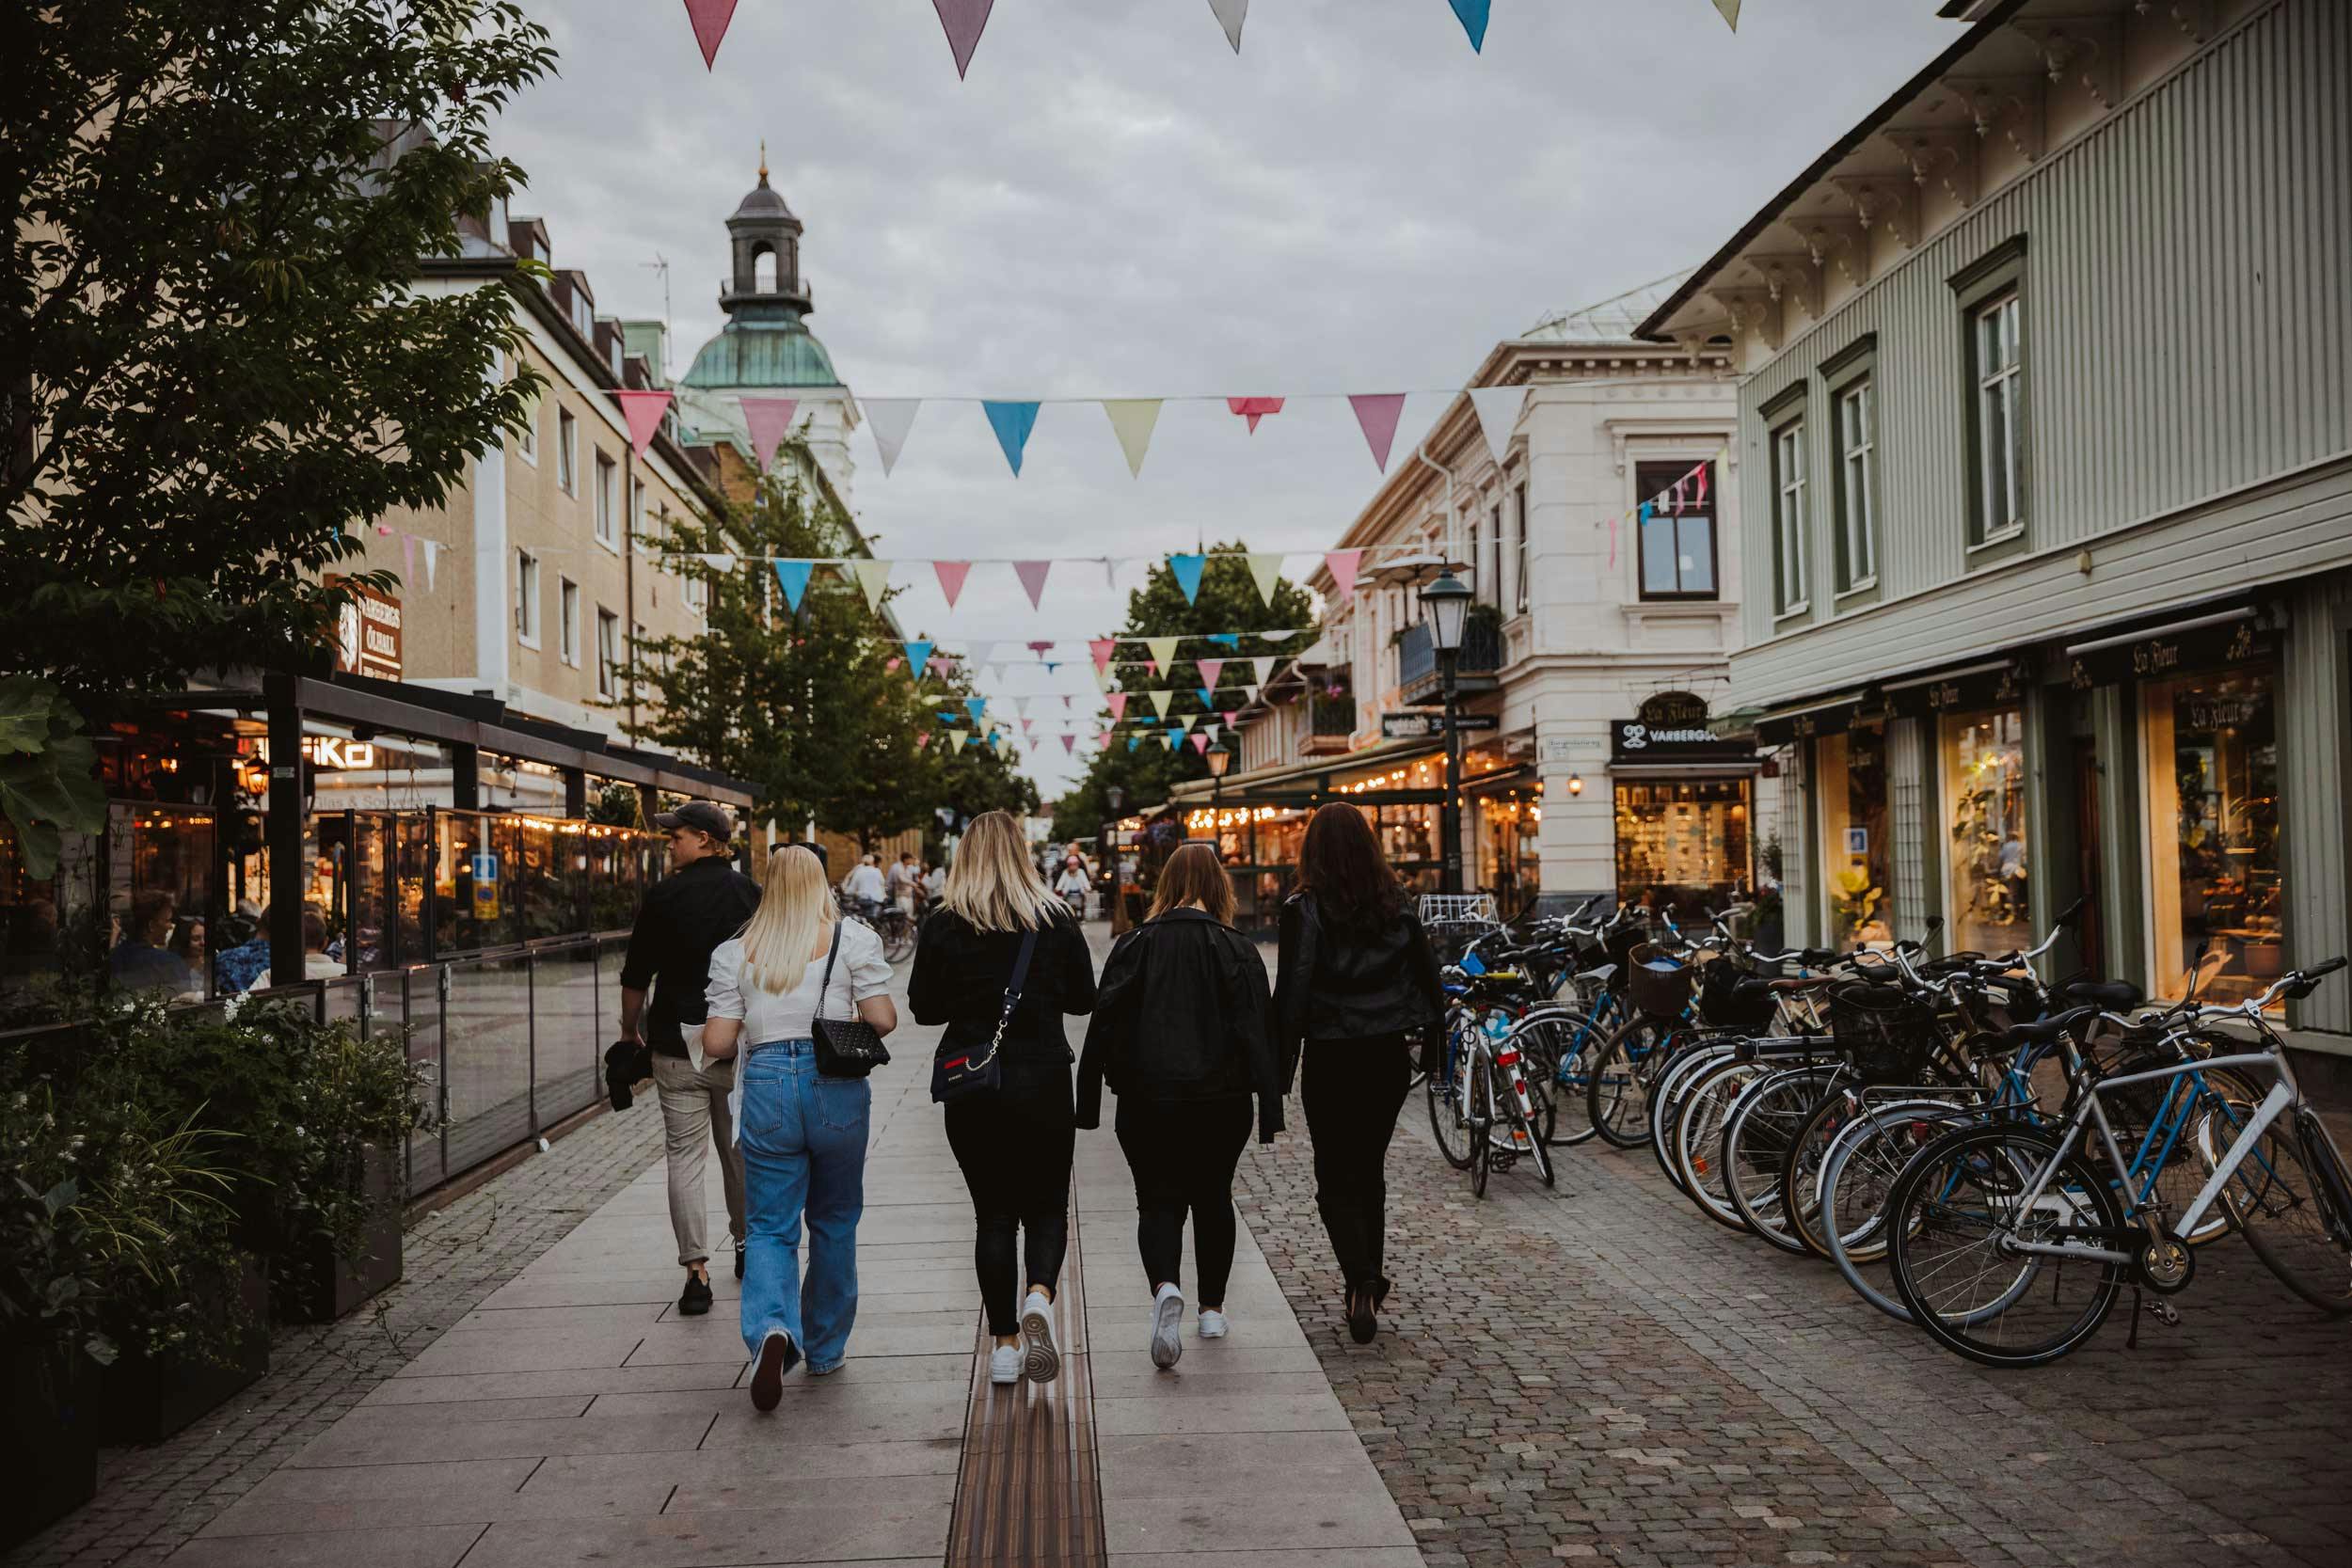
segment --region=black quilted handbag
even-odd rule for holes
[[[880,1035],[853,1010],[850,1019],[829,1020],[821,1016],[840,942],[841,925],[836,923],[810,1030],[819,1075],[838,1079],[862,1079],[892,1059]]]

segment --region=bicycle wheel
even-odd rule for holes
[[[1836,1133],[1822,1163],[1819,1211],[1814,1225],[1841,1276],[1867,1303],[1904,1323],[1914,1321],[1902,1303],[1892,1276],[1885,1217],[1887,1197],[1899,1173],[1923,1147],[1964,1122],[1978,1120],[1979,1113],[1940,1101],[1908,1101],[1867,1108]]]
[[[2352,1315],[2352,1192],[2314,1112],[2299,1106],[2266,1128],[2224,1188],[2223,1196],[2257,1257],[2290,1291],[2331,1316]],[[2231,1131],[2220,1126],[2217,1113],[2208,1113],[2198,1132],[2201,1148],[2211,1163],[2228,1151]]]
[[[1821,1180],[1827,1152],[1837,1134],[1863,1114],[1864,1104],[1859,1085],[1842,1084],[1822,1099],[1797,1130],[1788,1160],[1784,1161],[1780,1180],[1779,1206],[1790,1232],[1810,1254],[1826,1259],[1829,1256],[1821,1221]]]
[[[1661,1068],[1649,1099],[1646,1117],[1648,1141],[1661,1170],[1680,1188],[1688,1192],[1686,1177],[1677,1159],[1674,1132],[1688,1094],[1707,1069],[1731,1054],[1729,1049],[1709,1044],[1701,1037],[1686,1035]]]
[[[886,961],[894,964],[904,961],[913,956],[916,943],[913,922],[902,914],[885,920],[881,932],[883,942]]]
[[[1778,1249],[1804,1257],[1807,1249],[1794,1234],[1780,1200],[1784,1168],[1796,1152],[1796,1133],[1836,1084],[1841,1068],[1804,1067],[1774,1073],[1757,1082],[1733,1105],[1725,1124],[1722,1145],[1724,1186],[1734,1207],[1760,1238]]]
[[[1729,1199],[1719,1152],[1726,1116],[1741,1095],[1769,1070],[1764,1065],[1726,1056],[1704,1073],[1684,1097],[1672,1135],[1677,1183],[1702,1213],[1731,1229],[1743,1232],[1752,1228]]]
[[[1499,1068],[1503,1113],[1514,1133],[1515,1155],[1531,1161],[1545,1187],[1552,1187],[1556,1180],[1546,1140],[1540,1130],[1542,1110],[1521,1064],[1516,1061]]]
[[[1587,1111],[1596,1132],[1613,1148],[1635,1148],[1647,1136],[1646,1113],[1651,1083],[1663,1064],[1666,1030],[1656,1022],[1636,1015],[1620,1025],[1599,1048],[1587,1091]]]
[[[1994,1125],[1958,1131],[1931,1143],[1908,1164],[1890,1195],[1886,1216],[1895,1282],[1915,1321],[1944,1347],[1987,1366],[2011,1368],[2045,1365],[2081,1346],[2105,1323],[2128,1273],[2128,1265],[2092,1255],[2092,1248],[2115,1248],[2122,1230],[2122,1212],[2106,1179],[2072,1155],[2053,1172],[2029,1209],[2022,1201],[2058,1149],[2054,1138],[2023,1127]],[[2010,1243],[2019,1241],[2081,1250],[2082,1256],[2016,1253]]]
[[[1439,1069],[1426,1077],[1424,1086],[1433,1132],[1441,1155],[1456,1170],[1467,1170],[1474,1155],[1475,1143],[1464,1109],[1461,1076],[1465,1069],[1461,1040],[1456,1034],[1449,1038]]]
[[[1587,1072],[1583,1062],[1599,1035],[1589,1020],[1579,1014],[1545,1010],[1529,1016],[1514,1026],[1510,1037],[1530,1062],[1530,1088],[1541,1091],[1549,1120],[1546,1142],[1555,1146],[1585,1142],[1597,1134],[1585,1115]],[[1560,1112],[1564,1101],[1569,1109],[1565,1118]]]
[[[1492,1146],[1493,1104],[1490,1064],[1486,1051],[1473,1048],[1467,1066],[1468,1076],[1467,1099],[1470,1113],[1466,1120],[1470,1145],[1470,1169],[1473,1195],[1484,1199],[1496,1151]]]

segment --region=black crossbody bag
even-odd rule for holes
[[[1021,997],[1039,933],[1033,929],[1025,933],[1012,974],[1005,992],[996,1027],[984,1054],[965,1045],[942,1045],[935,1053],[930,1097],[943,1104],[999,1087],[1002,1082],[1001,1047],[1014,1011]]]
[[[828,1020],[822,1014],[840,942],[841,926],[836,922],[811,1027],[818,1070],[822,1077],[862,1079],[892,1060],[889,1052],[873,1027],[854,1013],[845,1020]]]

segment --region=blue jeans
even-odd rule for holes
[[[817,1071],[813,1042],[803,1039],[756,1045],[741,1065],[743,1098],[739,1136],[746,1185],[747,1243],[739,1317],[748,1354],[755,1356],[769,1335],[783,1331],[803,1350],[812,1371],[829,1371],[843,1361],[857,1308],[856,1230],[864,1206],[863,1187],[872,1094],[866,1081],[821,1078]],[[807,1273],[802,1278],[798,1247],[804,1216],[809,1235]]]

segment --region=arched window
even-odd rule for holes
[[[763,244],[754,251],[754,284],[756,292],[767,293],[775,293],[777,285],[778,259],[774,249]]]

